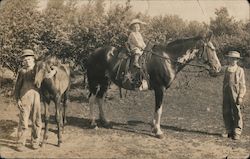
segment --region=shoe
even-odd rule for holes
[[[235,134],[233,137],[234,140],[240,140],[240,135],[239,134]]]
[[[39,148],[40,148],[39,143],[34,143],[33,145],[32,143],[32,148],[35,150]]]
[[[18,144],[16,148],[17,151],[21,152],[25,151],[25,146],[22,144]]]

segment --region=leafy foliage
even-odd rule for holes
[[[223,7],[219,9],[216,9],[215,14],[217,15],[215,19],[211,19],[210,26],[210,28],[213,32],[215,36],[214,39],[216,45],[218,50],[220,54],[226,54],[228,51],[233,50],[239,51],[242,55],[244,57],[250,56],[250,51],[249,53],[250,45],[249,22],[245,24],[241,21],[236,21],[234,17],[230,17],[226,8]]]
[[[216,18],[211,18],[210,24],[201,23],[196,21],[185,21],[176,15],[170,15],[150,17],[142,13],[136,13],[131,10],[132,7],[129,0],[123,5],[112,5],[108,10],[104,0],[92,1],[79,5],[76,1],[72,0],[62,1],[64,0],[49,0],[46,8],[40,12],[37,7],[40,1],[34,0],[5,0],[0,9],[0,65],[8,68],[16,72],[20,66],[20,62],[19,58],[22,49],[28,48],[32,49],[41,57],[49,55],[55,55],[64,61],[68,61],[74,66],[81,66],[83,70],[89,54],[98,47],[106,45],[112,45],[118,48],[123,47],[129,33],[128,23],[134,18],[139,18],[148,23],[142,29],[142,33],[146,41],[152,40],[159,43],[166,42],[171,39],[175,39],[184,37],[195,36],[205,32],[208,28],[214,32],[213,41],[221,57],[230,50],[237,50],[241,52],[243,56],[250,56],[250,23],[244,23],[241,21],[236,21],[234,17],[230,17],[226,8],[215,9]]]
[[[1,39],[0,54],[0,59],[1,65],[7,67],[15,72],[16,72],[20,64],[19,57],[22,49],[27,48],[36,48],[39,43],[38,38],[40,33],[36,31],[39,30],[39,25],[35,25],[39,22],[39,13],[35,9],[37,5],[37,1],[31,0],[18,0],[13,1],[6,1],[4,7],[0,8],[1,13],[0,20],[0,35]]]

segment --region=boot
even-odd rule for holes
[[[140,55],[136,54],[134,58],[134,66],[138,68],[141,68],[139,64],[139,59]]]

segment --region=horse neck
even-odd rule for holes
[[[196,57],[197,49],[195,49],[196,44],[199,39],[198,38],[194,38],[192,39],[186,39],[173,42],[175,43],[170,43],[170,44],[166,46],[166,52],[167,52],[169,57],[173,59],[175,62],[175,67],[178,73],[181,69],[182,69],[190,62]]]
[[[177,59],[177,67],[176,65],[177,69],[176,68],[177,72],[181,71],[185,66],[193,60],[196,56],[196,53],[199,51],[196,49],[190,49],[188,50],[187,50],[185,54]]]

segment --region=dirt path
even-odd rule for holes
[[[63,138],[63,143],[60,148],[56,146],[57,138],[55,133],[56,127],[53,116],[51,117],[48,143],[43,148],[36,150],[32,150],[27,145],[27,152],[16,152],[14,142],[16,134],[14,131],[17,125],[18,117],[17,118],[18,111],[12,99],[0,96],[0,109],[1,113],[0,120],[0,153],[1,157],[11,158],[15,157],[22,158],[156,158],[179,159],[199,159],[203,158],[210,159],[221,159],[227,157],[236,159],[247,158],[250,153],[250,107],[244,108],[244,121],[245,125],[242,138],[239,142],[220,137],[220,134],[223,130],[223,126],[221,114],[221,94],[220,83],[223,77],[215,78],[201,77],[188,78],[192,81],[183,89],[184,83],[180,83],[181,77],[177,80],[166,94],[164,105],[162,120],[162,129],[165,134],[164,139],[160,139],[154,138],[150,132],[150,124],[154,108],[154,98],[152,92],[128,92],[126,99],[119,99],[118,95],[118,91],[115,89],[108,95],[114,97],[110,100],[106,99],[107,103],[104,108],[108,117],[114,125],[113,129],[89,129],[89,108],[86,99],[87,92],[80,89],[74,88],[71,92],[71,100],[68,112],[68,123]],[[248,106],[250,102],[248,98],[246,102]]]

